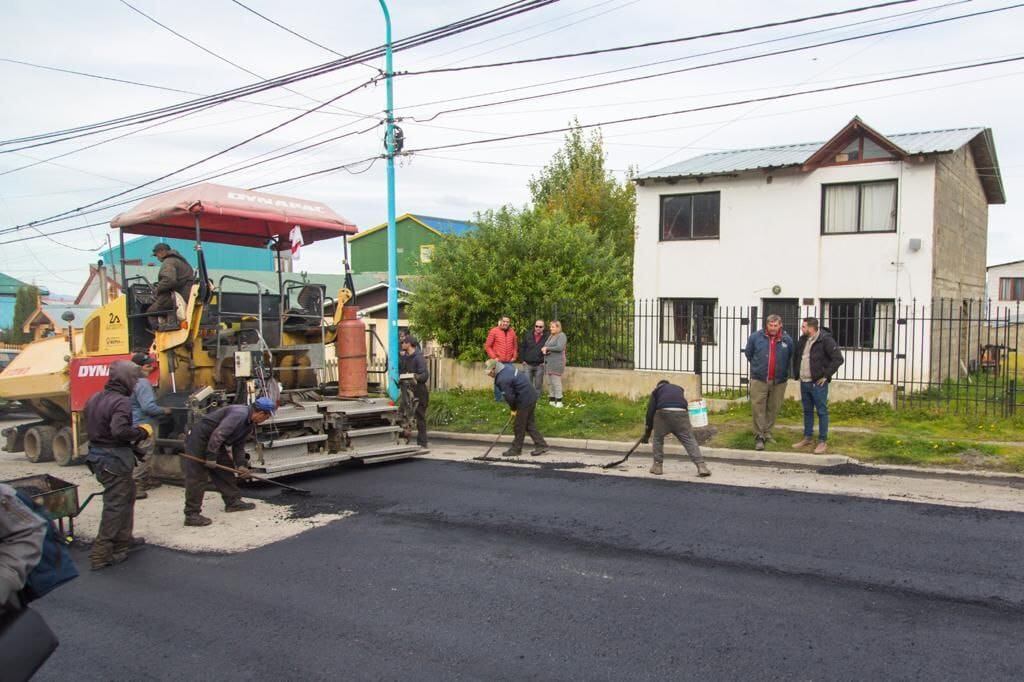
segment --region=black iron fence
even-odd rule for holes
[[[842,381],[879,383],[892,386],[896,406],[942,407],[957,412],[1011,415],[1024,406],[1024,360],[1019,352],[1024,330],[1024,310],[1019,302],[1005,305],[975,301],[936,300],[924,303],[876,299],[827,299],[815,306],[798,305],[797,301],[766,301],[751,306],[721,306],[709,299],[646,299],[606,308],[597,313],[581,313],[569,302],[552,308],[548,319],[559,318],[569,339],[567,358],[569,366],[695,373],[701,375],[705,395],[712,397],[738,397],[747,394],[749,367],[743,350],[751,333],[763,327],[767,314],[780,314],[785,330],[796,340],[803,317],[815,317],[836,338],[845,360],[834,378]]]

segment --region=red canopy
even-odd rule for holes
[[[271,241],[276,242],[270,247],[281,250],[290,248],[289,232],[296,226],[300,227],[304,244],[358,232],[356,226],[348,220],[338,215],[323,203],[235,188],[209,183],[203,183],[157,195],[145,200],[132,209],[117,216],[111,221],[111,226],[128,233],[172,238],[195,239],[195,217],[199,216],[201,240],[205,241],[263,248]]]

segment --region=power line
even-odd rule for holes
[[[104,121],[70,128],[0,141],[1,146],[47,140],[52,143],[92,134],[115,128],[135,125],[186,111],[198,111],[243,97],[329,73],[383,55],[385,46],[378,46],[363,51],[348,58],[314,66],[277,77],[197,99]],[[558,0],[518,0],[504,6],[392,42],[393,51],[407,50],[545,7]],[[37,145],[27,145],[21,149]]]
[[[407,117],[410,120],[422,123],[432,121],[440,116],[463,111],[474,110],[512,103],[535,100],[557,95],[569,94],[683,73],[789,54],[894,33],[1020,8],[1024,3],[1019,3],[1013,5],[914,24],[831,40],[810,45],[783,49],[661,72],[544,93],[442,110],[427,118]]]
[[[848,23],[821,29],[809,31],[707,51],[635,65],[535,83],[498,90],[487,91],[468,95],[418,103],[399,107],[403,111],[443,103],[501,94],[540,87],[636,70],[664,64],[690,60],[700,57],[729,52],[826,33],[868,24],[881,22],[905,16],[928,12],[970,2],[974,0],[952,0],[954,1],[928,8],[892,14],[881,17]]]
[[[265,80],[265,77],[209,49],[135,7],[126,0],[119,0],[121,3],[167,31],[216,58],[262,81]],[[300,92],[286,88],[285,89],[308,100],[318,101]],[[354,114],[358,116],[365,116],[365,114],[349,110],[341,109],[347,113]]]
[[[730,29],[683,37],[586,51],[482,64],[453,67],[443,67],[418,71],[402,71],[399,75],[408,76],[455,72],[511,66],[619,52],[736,34],[776,27],[797,24],[815,20],[851,14],[898,5],[913,3],[920,0],[892,0],[888,2],[784,20],[734,29]]]
[[[128,189],[89,203],[75,209],[68,210],[43,219],[17,226],[24,227],[47,224],[63,217],[73,214],[80,214],[83,210],[130,193],[161,181],[220,156],[293,123],[315,111],[343,98],[374,82],[377,78],[373,78],[308,110],[247,138],[228,147],[182,167]]]
[[[344,59],[349,58],[327,46],[313,40],[304,35],[297,32],[261,13],[243,3],[238,0],[230,0],[237,5],[267,22],[304,41]],[[365,63],[363,65],[379,73],[383,73],[378,69]]]
[[[741,100],[698,107],[585,124],[502,136],[427,147],[405,151],[404,154],[411,155],[421,152],[455,148],[514,139],[518,139],[566,132],[575,128],[582,129],[661,118],[689,113],[719,109],[754,103],[785,99],[803,95],[814,94],[935,75],[1015,62],[1024,60],[1024,56],[988,61],[970,65],[951,67],[850,83],[775,95]]]

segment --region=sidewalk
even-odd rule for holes
[[[812,470],[816,471],[829,467],[847,466],[842,469],[835,469],[836,473],[857,473],[955,481],[1006,486],[1024,489],[1024,474],[975,470],[964,470],[879,464],[863,464],[857,459],[840,454],[815,455],[807,452],[778,452],[741,450],[700,446],[708,462],[720,462],[742,466],[767,467]],[[555,449],[622,457],[636,443],[590,439],[555,438],[547,438],[548,445]],[[485,434],[430,431],[427,436],[432,440],[489,443],[494,442],[495,434]],[[666,442],[665,453],[667,458],[686,458],[685,450],[676,442]],[[650,444],[641,444],[633,455],[647,454],[652,452]],[[511,443],[512,435],[504,435],[498,445]]]

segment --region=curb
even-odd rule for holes
[[[707,460],[745,466],[782,467],[816,470],[821,468],[847,464],[861,465],[871,469],[871,474],[919,478],[937,479],[1024,488],[1024,474],[1018,474],[975,470],[927,469],[909,466],[868,463],[864,464],[855,458],[838,454],[817,455],[795,452],[791,453],[765,451],[761,452],[700,446]],[[569,449],[595,454],[624,455],[633,444],[628,442],[589,439],[553,438],[546,439],[550,448]],[[431,439],[491,444],[494,440],[494,434],[429,431],[427,436]],[[665,442],[665,457],[686,458],[686,452],[679,444]],[[633,454],[651,454],[652,450],[650,445],[641,444]],[[500,438],[498,443],[512,443],[512,436],[506,435]]]

